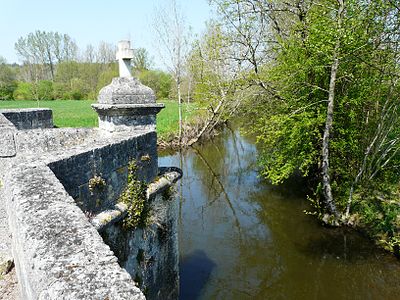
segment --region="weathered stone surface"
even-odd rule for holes
[[[0,161],[0,175],[4,174],[5,199],[9,205],[11,228],[13,235],[13,253],[16,258],[15,263],[24,299],[106,299],[142,299],[143,295],[134,287],[134,283],[126,272],[118,266],[117,260],[96,233],[96,228],[89,223],[88,219],[75,203],[80,201],[86,203],[80,207],[90,214],[97,212],[107,215],[106,209],[114,206],[119,195],[126,183],[128,162],[132,159],[136,160],[140,170],[139,177],[149,183],[156,177],[158,170],[157,150],[156,149],[157,137],[154,131],[132,131],[109,134],[99,129],[37,129],[26,131],[15,131],[15,138],[17,153],[16,158]],[[166,211],[172,216],[174,204],[161,203],[154,209],[157,222],[146,230],[150,231],[129,234],[126,243],[142,245],[157,263],[155,269],[141,264],[135,264],[138,249],[131,245],[127,250],[126,254],[130,275],[138,273],[142,281],[142,287],[150,287],[165,299],[176,298],[178,287],[178,264],[177,235],[160,242],[158,236],[166,237],[158,224],[174,233],[176,229],[171,222],[165,221]],[[102,201],[97,202],[96,195],[91,195],[88,189],[88,180],[99,173],[107,182]],[[160,189],[150,187],[152,198],[175,179],[159,177]],[[143,234],[149,235],[155,233],[149,243]],[[123,209],[120,218],[114,222],[115,227],[124,216]],[[12,162],[14,166],[4,165],[4,161]],[[82,287],[88,287],[89,291],[81,292]],[[150,292],[150,299],[155,295]]]
[[[93,144],[85,150],[79,148],[55,157],[49,162],[49,166],[68,192],[76,201],[79,207],[90,214],[97,213],[104,210],[112,208],[116,203],[116,201],[126,184],[127,176],[127,165],[131,160],[135,160],[139,167],[138,177],[142,180],[149,182],[157,175],[158,169],[158,163],[156,147],[156,132],[146,132],[141,134],[137,133],[131,137],[122,140],[116,139],[105,144]],[[95,176],[100,176],[105,179],[106,184],[100,193],[90,193],[88,185],[89,180]],[[146,156],[146,161],[142,161],[142,156]]]
[[[0,280],[0,292],[1,300],[25,300],[20,298],[19,293],[18,284],[15,271],[15,267],[7,274],[2,276]]]
[[[14,135],[15,130],[2,128],[4,129],[1,129],[0,148],[0,158],[12,157],[16,155],[16,148],[15,144]]]
[[[30,108],[26,109],[4,109],[0,110],[0,114],[2,114],[19,130],[33,129],[40,128],[52,128],[53,126],[52,111],[47,108]]]
[[[151,130],[155,131],[156,127],[156,115],[160,110],[164,108],[164,104],[156,104],[154,92],[150,88],[143,85],[135,78],[131,77],[125,78],[114,78],[111,84],[105,87],[100,91],[97,104],[91,105],[99,115],[99,128],[109,132],[125,131],[130,130]]]
[[[72,147],[78,145],[91,142],[95,143],[98,138],[98,129],[80,128],[52,128],[50,129],[37,129],[26,131],[24,130],[15,132],[15,141],[18,154],[19,153],[24,153],[24,155],[31,153],[38,155],[39,153],[56,151]]]
[[[65,191],[63,187],[48,167],[39,163],[18,164],[13,166],[13,174],[7,174],[5,181],[5,193],[13,196],[8,199],[10,216],[10,226],[13,233],[13,252],[23,299],[141,299],[145,298],[126,272],[120,268],[114,255],[104,243],[93,226],[89,223],[82,211],[76,206],[74,201]]]
[[[182,171],[177,168],[161,168],[156,180],[149,184],[146,193],[148,201],[155,198],[157,195],[161,193],[166,189],[170,187],[178,180],[182,177]],[[111,225],[122,220],[126,216],[128,208],[126,204],[122,203],[116,203],[112,209],[102,211],[102,212],[90,219],[91,223],[99,232],[102,231]]]
[[[116,59],[118,60],[119,68],[119,77],[131,77],[131,61],[134,57],[134,50],[130,48],[130,41],[125,40],[123,41],[119,41],[118,44],[118,50],[116,54]]]
[[[118,258],[119,262],[139,284],[148,299],[178,299],[179,289],[178,234],[177,224],[178,216],[178,200],[175,196],[171,199],[165,199],[161,194],[157,194],[149,200],[151,219],[151,224],[143,228],[137,228],[133,230],[127,230],[122,226],[121,222],[113,223],[100,232],[103,238]]]
[[[13,123],[8,120],[1,112],[0,114],[0,129],[16,129]]]
[[[10,267],[10,233],[12,233],[12,251],[23,299],[31,300],[42,299],[144,299],[144,295],[136,286],[131,277],[136,278],[148,294],[150,299],[177,299],[179,279],[178,268],[177,209],[176,201],[167,201],[160,194],[182,175],[176,170],[169,169],[170,173],[149,186],[148,199],[153,211],[152,225],[145,229],[122,231],[120,222],[126,214],[127,207],[122,207],[117,201],[127,182],[127,164],[134,159],[138,167],[138,178],[147,182],[153,181],[158,171],[156,123],[156,114],[165,106],[155,103],[154,92],[134,78],[117,78],[100,92],[99,101],[94,107],[99,113],[100,129],[48,129],[53,126],[51,111],[45,109],[7,110],[0,113],[1,140],[0,151],[0,201],[0,239],[6,241],[3,253],[6,258],[5,269]],[[89,181],[96,177],[102,180],[104,187],[98,190],[89,189]],[[118,261],[114,254],[101,238],[96,229],[103,230],[104,238],[118,254]],[[96,214],[97,222],[90,224],[89,219]],[[121,252],[115,244],[120,244],[126,252]],[[144,252],[143,260],[138,260],[138,254]],[[2,154],[13,158],[1,158]],[[129,274],[121,266],[125,267]]]
[[[124,104],[118,105],[98,104],[94,104],[91,106],[95,109],[99,116],[99,127],[110,132],[132,130],[149,130],[156,131],[156,114],[164,108],[164,104]]]
[[[98,104],[141,104],[156,103],[155,95],[152,89],[148,87],[141,84],[139,80],[133,77],[116,77],[118,78],[113,78],[111,84],[104,87],[100,90],[98,98]]]
[[[11,248],[11,236],[8,224],[8,218],[6,206],[6,199],[4,195],[4,170],[10,170],[10,163],[11,159],[0,158],[0,242],[0,276],[8,273],[13,265],[13,260]]]

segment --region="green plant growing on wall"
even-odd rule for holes
[[[143,226],[146,224],[147,216],[147,210],[146,203],[147,197],[146,193],[147,189],[147,184],[142,181],[138,180],[137,173],[138,168],[135,160],[132,160],[128,166],[128,174],[127,185],[125,189],[120,196],[119,201],[127,205],[127,217],[124,219],[123,224],[125,228],[135,228],[139,226]]]
[[[92,194],[96,191],[100,191],[103,190],[106,185],[106,181],[100,176],[99,175],[95,175],[93,178],[89,179],[89,183],[88,184],[89,190]]]
[[[174,194],[175,194],[176,190],[175,190],[174,186],[170,186],[168,187],[162,192],[162,196],[164,200],[168,200],[167,201],[172,199]]]

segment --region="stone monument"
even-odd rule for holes
[[[131,60],[133,57],[133,49],[130,49],[130,41],[120,41],[118,44],[118,50],[116,55],[119,65],[119,77],[113,79],[111,83],[100,90],[97,103],[92,105],[99,116],[99,128],[111,132],[129,130],[156,130],[156,114],[165,107],[164,104],[157,104],[154,93],[152,89],[140,83],[138,79],[134,78],[131,74]]]

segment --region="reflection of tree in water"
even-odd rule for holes
[[[227,127],[222,134],[210,141],[205,145],[201,145],[195,148],[196,155],[193,159],[193,167],[196,171],[196,175],[200,178],[203,184],[205,192],[208,193],[210,199],[216,199],[227,189],[223,187],[229,184],[242,184],[242,179],[248,175],[246,173],[253,170],[255,165],[255,150],[254,146],[243,142],[242,137],[238,131]],[[235,180],[234,183],[229,181],[233,176]]]
[[[333,234],[332,229],[325,232],[313,218],[302,213],[309,203],[304,196],[298,195],[299,187],[294,181],[280,187],[272,187],[258,178],[254,168],[256,148],[235,130],[226,130],[224,134],[192,151],[184,152],[181,160],[184,173],[182,185],[184,201],[184,227],[181,247],[182,261],[189,272],[197,272],[194,277],[200,278],[194,293],[204,299],[297,299],[352,299],[364,297],[382,295],[379,299],[395,299],[392,295],[398,295],[399,266],[393,261],[385,262],[379,257],[375,258],[372,245],[366,244],[361,248],[355,244],[366,242],[362,239],[356,242],[349,235]],[[193,253],[200,249],[203,253],[198,260]],[[204,267],[196,264],[202,261],[201,257],[206,261]]]
[[[231,211],[234,218],[234,223],[238,231],[239,235],[239,239],[241,239],[241,230],[240,223],[235,210],[234,205],[233,207],[232,202],[229,197],[229,196],[225,190],[224,186],[220,180],[218,175],[214,172],[212,167],[211,166],[202,154],[196,149],[194,149],[197,155],[204,164],[208,169],[210,174],[212,175],[211,177],[213,178],[223,195],[223,197],[226,201]],[[219,199],[215,198],[214,200],[209,203],[210,206],[215,201]]]

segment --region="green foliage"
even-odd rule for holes
[[[324,121],[323,117],[310,112],[302,112],[297,114],[277,114],[267,119],[260,119],[258,124],[259,128],[258,143],[262,145],[262,149],[260,157],[261,173],[275,184],[280,183],[299,170],[303,176],[308,176],[310,171],[316,168],[316,162],[319,158],[319,150],[317,146],[320,141],[320,129]]]
[[[15,100],[27,100],[31,99],[38,100],[53,100],[53,82],[46,80],[42,80],[36,83],[20,82],[19,81],[17,87],[14,91],[13,96]]]
[[[117,77],[118,77],[118,71],[116,65],[110,65],[109,67],[101,72],[98,79],[96,92],[97,91],[98,91],[105,86],[111,83],[112,78]]]
[[[17,88],[14,90],[13,97],[15,100],[19,100],[34,99],[32,84],[27,82],[20,82],[17,84]]]
[[[172,76],[162,71],[156,70],[143,70],[139,75],[139,79],[144,85],[148,86],[153,89],[156,94],[157,99],[167,98],[169,97],[171,89],[172,83]]]
[[[368,229],[369,234],[374,237],[381,246],[388,250],[393,252],[397,255],[399,254],[400,238],[400,190],[399,185],[375,184],[377,185],[361,188],[355,196],[353,209],[360,213],[363,226]]]
[[[10,66],[6,64],[6,60],[4,59],[0,56],[0,100],[12,100],[13,98],[13,93],[17,86],[16,77],[15,71]]]
[[[148,51],[144,48],[136,48],[138,49],[134,49],[134,56],[132,60],[133,69],[141,71],[145,70],[149,70],[152,64]]]
[[[57,70],[55,80],[55,87],[53,95],[54,99],[71,99],[75,100],[88,99],[93,99],[97,98],[98,91],[103,87],[109,84],[113,78],[118,76],[117,65],[113,64],[85,63],[80,63],[72,61],[64,62],[57,65]]]
[[[237,74],[242,92],[234,97],[242,97],[247,105],[245,111],[252,131],[256,133],[260,151],[260,163],[262,175],[277,184],[298,173],[308,178],[312,193],[311,202],[320,218],[329,219],[322,204],[330,197],[322,192],[322,170],[328,169],[335,207],[344,223],[369,227],[368,231],[380,239],[392,251],[399,252],[399,195],[392,192],[400,180],[400,86],[398,82],[399,75],[400,47],[400,7],[393,1],[322,0],[312,1],[299,1],[213,0],[221,16],[222,35],[228,42],[222,44],[223,53],[230,53],[234,60],[239,61],[241,68]],[[215,72],[208,72],[200,62],[214,51],[202,51],[190,57],[197,69],[195,73],[215,80]],[[328,117],[328,98],[333,105],[333,124]],[[205,86],[199,85],[195,86],[201,96],[213,85]],[[329,160],[329,169],[322,161],[322,149],[326,150],[323,156]],[[323,142],[324,133],[329,133],[329,138]]]
[[[89,179],[88,187],[90,192],[93,193],[97,191],[100,191],[104,189],[106,185],[106,181],[100,176],[99,175],[95,175],[93,178]]]
[[[135,228],[138,226],[145,226],[147,219],[147,186],[144,182],[139,180],[137,176],[137,172],[138,168],[136,162],[134,160],[129,163],[128,168],[128,174],[127,185],[125,189],[120,196],[119,201],[127,205],[127,217],[124,219],[123,224],[126,228]]]
[[[44,100],[49,100],[53,99],[53,82],[48,80],[44,80],[40,81],[36,84],[32,84],[33,89],[34,93],[35,99]]]
[[[378,128],[387,128],[386,134],[381,134],[380,146],[390,143],[390,137],[397,137],[397,125],[389,129],[388,124],[400,123],[394,108],[386,115],[387,119],[381,119],[388,105],[398,106],[393,98],[398,89],[390,78],[394,73],[383,73],[380,68],[395,71],[396,65],[394,58],[395,54],[388,45],[385,50],[376,48],[375,41],[380,38],[385,27],[379,14],[388,12],[387,8],[380,10],[381,1],[360,6],[357,1],[346,1],[346,14],[341,28],[337,29],[337,17],[330,1],[319,1],[321,5],[311,5],[302,20],[299,19],[291,29],[287,38],[279,41],[280,47],[276,49],[274,62],[262,69],[263,78],[268,78],[276,92],[272,99],[270,95],[265,96],[250,113],[258,115],[254,128],[258,135],[258,141],[262,149],[260,160],[263,174],[274,183],[279,183],[298,171],[304,176],[319,178],[321,162],[322,135],[325,122],[331,64],[336,41],[340,40],[339,56],[340,60],[336,86],[334,120],[330,145],[330,159],[332,186],[337,206],[345,207],[350,187],[360,169],[368,146],[374,138]],[[381,155],[388,149],[393,154],[398,150],[387,147],[379,150],[374,148],[375,156],[367,157],[367,168],[370,176],[376,169],[377,156]],[[395,155],[389,163],[396,166]],[[368,180],[367,173],[361,180]],[[390,122],[385,125],[381,122]],[[385,171],[379,167],[380,172]]]

